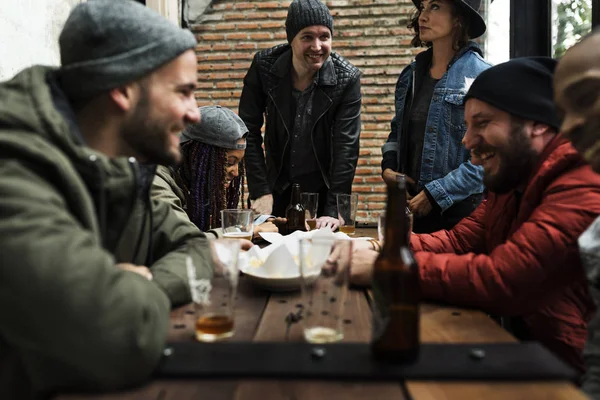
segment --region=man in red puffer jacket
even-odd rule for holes
[[[430,234],[412,235],[411,244],[420,269],[421,288],[424,299],[478,308],[503,319],[518,338],[539,341],[568,363],[583,371],[582,351],[586,338],[587,323],[595,309],[578,254],[577,239],[600,213],[600,177],[594,173],[564,136],[557,133],[560,125],[553,102],[552,79],[556,61],[549,58],[533,57],[512,60],[484,71],[476,78],[465,97],[465,117],[467,129],[463,142],[472,155],[472,162],[484,166],[484,182],[489,192],[486,200],[470,215],[449,231],[440,231]],[[354,270],[355,281],[367,280],[368,268]],[[363,260],[368,256],[362,251]]]
[[[489,191],[488,199],[467,218],[450,231],[440,231],[431,235],[414,235],[411,242],[420,268],[422,292],[424,297],[482,309],[510,320],[517,337],[539,341],[564,360],[583,371],[583,363],[581,354],[586,338],[587,323],[594,309],[578,254],[577,239],[600,213],[600,180],[563,135],[557,133],[560,123],[553,104],[552,78],[556,60],[538,57],[512,60],[484,71],[474,82],[465,98],[465,118],[468,128],[463,141],[472,154],[472,162],[484,166],[484,183]]]

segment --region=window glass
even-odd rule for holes
[[[555,58],[560,58],[565,52],[569,48],[576,43],[591,30],[592,12],[591,0],[552,0],[552,53]]]
[[[510,0],[497,0],[493,1],[485,0],[482,3],[482,7],[486,12],[484,16],[487,26],[487,31],[484,39],[485,47],[485,58],[493,64],[498,64],[509,60],[510,56]]]

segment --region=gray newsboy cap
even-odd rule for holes
[[[59,76],[61,87],[71,99],[88,98],[140,78],[174,59],[187,50],[195,48],[197,43],[193,34],[189,31],[180,28],[145,6],[132,0],[89,0],[76,6],[68,17],[59,38],[61,65]]]
[[[185,129],[180,140],[182,144],[190,140],[194,140],[211,145],[227,149],[246,149],[246,144],[237,143],[238,140],[242,138],[248,133],[248,129],[242,119],[231,110],[220,106],[205,106],[199,107],[200,115],[200,122],[188,125]]]

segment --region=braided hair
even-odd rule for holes
[[[238,176],[233,179],[228,188],[225,187],[226,181],[227,151],[226,149],[207,144],[194,140],[189,140],[181,145],[182,159],[180,164],[175,170],[175,179],[186,195],[187,213],[191,221],[202,231],[207,231],[221,225],[221,210],[229,208],[238,208],[239,200],[244,197],[244,165],[242,160],[238,167]]]

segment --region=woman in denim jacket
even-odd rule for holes
[[[416,60],[403,70],[397,82],[395,94],[395,116],[391,123],[391,133],[383,147],[382,176],[386,182],[393,182],[399,173],[406,174],[409,185],[409,207],[415,216],[413,231],[417,233],[426,233],[444,229],[451,229],[455,224],[474,210],[482,200],[484,187],[482,183],[483,167],[470,164],[470,155],[461,142],[465,133],[463,97],[476,76],[491,65],[482,58],[482,53],[477,44],[468,39],[481,36],[486,30],[485,22],[479,14],[480,0],[413,0],[418,9],[409,26],[416,34],[411,43],[416,47],[426,45],[429,49],[417,55]]]

